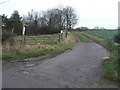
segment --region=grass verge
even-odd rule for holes
[[[81,40],[79,41],[86,42],[84,43],[90,42],[90,40],[84,36],[83,36],[81,32],[76,32],[77,37]]]
[[[119,76],[118,71],[119,73],[118,69],[119,71],[118,62],[118,52],[116,51],[112,52],[111,51],[110,59],[108,59],[103,63],[104,65],[103,71],[104,75],[105,78],[110,79],[114,81],[118,81],[118,74]]]
[[[96,36],[95,36],[85,33],[82,32],[82,34],[83,34],[87,37],[98,43],[108,50],[110,51],[110,57],[109,55],[110,58],[104,61],[103,64],[104,65],[103,70],[104,77],[113,81],[120,83],[119,81],[120,79],[120,69],[118,60],[119,54],[118,55],[118,50],[120,50],[120,45],[117,44],[113,42],[107,41],[103,39]]]
[[[12,50],[13,51],[9,50],[12,52],[6,53],[8,52],[3,53],[2,58],[4,60],[20,59],[28,58],[41,56],[47,54],[53,54],[65,51],[72,48],[73,46],[76,42],[76,38],[70,33],[68,34],[68,38],[67,38],[63,41],[60,43],[59,43],[52,45],[42,45],[42,46],[38,44],[39,45],[33,46],[29,46],[29,47],[26,45],[27,46],[22,49]]]

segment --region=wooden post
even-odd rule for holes
[[[11,32],[12,34],[14,31],[14,27]]]
[[[2,17],[0,15],[0,89],[3,90],[1,89],[2,87]]]
[[[59,42],[61,42],[61,32],[59,35]]]
[[[26,43],[26,39],[25,32],[26,28],[24,24],[23,26],[23,28],[22,39],[23,37],[22,42],[24,46]]]
[[[120,33],[120,0],[118,3],[118,36]]]
[[[2,16],[0,16],[0,49],[1,49],[2,41]],[[0,51],[1,51],[1,50],[0,50]]]
[[[63,31],[61,29],[61,40],[63,40]]]
[[[45,45],[45,34],[44,32],[43,42]]]
[[[65,37],[67,38],[68,34],[68,29],[64,31],[67,31],[64,33],[66,33]]]

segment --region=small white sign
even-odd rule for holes
[[[61,33],[63,33],[63,30],[61,30]]]
[[[25,35],[25,27],[23,27],[23,35]]]

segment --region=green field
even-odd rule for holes
[[[85,31],[84,33],[90,34],[104,39],[107,40],[113,39],[114,36],[118,34],[118,30],[98,30],[94,31]]]
[[[81,41],[86,43],[91,41],[80,33],[82,32],[77,32],[75,33],[76,35],[80,40]]]
[[[119,44],[115,42],[113,42],[114,40],[113,41],[114,35],[115,37],[118,33],[118,30],[97,30],[95,31],[88,31],[80,32],[83,34],[91,39],[92,39],[96,42],[103,46],[105,48],[110,51],[110,56],[109,56],[110,58],[104,61],[103,64],[104,68],[103,66],[103,71],[104,77],[111,80],[119,83],[118,80],[120,77],[119,78],[120,72],[120,67],[118,67],[119,63],[118,65],[118,58],[119,56],[118,51],[120,48],[120,44]]]

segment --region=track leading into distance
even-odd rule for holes
[[[105,57],[109,56],[109,52],[101,46],[93,42],[85,43],[79,41],[76,44],[72,49],[53,58],[35,62],[26,62],[16,63],[15,65],[11,65],[7,67],[5,66],[3,66],[3,88],[118,88],[116,87],[118,86],[114,85],[103,78],[102,69],[103,56],[104,57]]]

